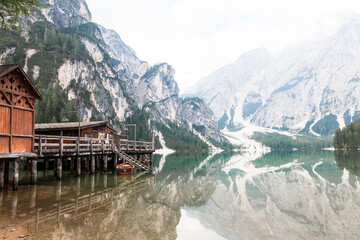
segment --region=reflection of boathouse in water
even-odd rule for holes
[[[76,175],[80,176],[82,170],[94,173],[96,169],[104,171],[108,171],[108,161],[115,168],[119,162],[129,162],[139,169],[150,171],[152,154],[155,150],[154,142],[134,141],[129,141],[126,136],[116,134],[115,130],[108,126],[108,121],[88,122],[81,122],[79,128],[79,122],[71,123],[65,123],[35,124],[35,109],[36,99],[41,100],[41,95],[29,78],[19,65],[0,65],[0,191],[9,183],[9,164],[12,163],[13,179],[13,189],[18,188],[20,162],[31,162],[31,183],[37,183],[38,158],[44,160],[45,168],[49,168],[49,160],[53,161],[54,172],[57,179],[61,179],[63,169],[74,170]],[[151,159],[147,166],[142,159]]]

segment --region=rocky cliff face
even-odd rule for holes
[[[89,10],[85,0],[73,1],[75,0],[49,0],[44,3],[45,7],[40,10],[42,14],[33,20],[37,21],[39,17],[53,24],[58,28],[63,27],[71,27],[91,22],[91,14]]]
[[[338,126],[342,127],[353,119],[359,117],[360,90],[358,83],[359,76],[360,30],[360,18],[351,21],[342,26],[334,35],[320,41],[292,47],[285,50],[277,55],[271,56],[264,50],[256,50],[243,54],[236,62],[216,71],[202,80],[207,86],[200,83],[193,94],[203,98],[210,106],[220,121],[220,125],[232,127],[238,125],[245,121],[264,127],[286,129],[297,132],[307,132],[325,135],[334,132]]]
[[[194,130],[200,133],[205,136],[209,136],[216,141],[220,141],[220,136],[219,132],[213,129],[217,129],[217,124],[215,120],[214,113],[204,101],[198,98],[185,98],[182,102],[182,104],[178,111],[178,118],[183,120],[183,122],[187,122],[190,127]]]
[[[82,117],[86,119],[95,118],[102,118],[109,119],[116,127],[125,118],[131,115],[135,107],[146,110],[151,113],[152,120],[163,122],[170,121],[178,123],[182,123],[184,119],[183,113],[187,105],[184,105],[179,97],[179,89],[175,79],[175,71],[168,63],[163,63],[152,66],[145,62],[138,59],[134,50],[125,44],[117,33],[91,22],[91,14],[84,0],[50,0],[45,3],[45,7],[32,16],[17,39],[23,45],[15,44],[11,41],[0,44],[0,63],[10,63],[14,57],[24,62],[24,67],[28,74],[45,90],[59,84],[63,91],[67,93],[70,100],[73,99],[81,105]],[[202,121],[204,127],[209,128],[206,132],[207,137],[214,136],[217,141],[221,139],[214,120]],[[186,113],[186,122],[191,126],[189,119],[197,119],[189,116],[192,112],[195,116],[198,113],[191,111]],[[200,108],[207,108],[203,103]],[[24,61],[21,56],[25,57]]]

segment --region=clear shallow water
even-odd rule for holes
[[[206,155],[170,155],[165,160],[155,159],[154,168],[155,175],[144,175],[132,177],[119,177],[115,174],[84,175],[77,179],[65,173],[62,181],[53,180],[52,172],[40,173],[39,184],[35,186],[27,186],[27,173],[23,174],[23,184],[17,193],[13,193],[11,189],[0,193],[0,237],[17,238],[23,236],[34,239],[355,239],[360,238],[360,154],[352,152],[345,154],[341,152],[317,152],[311,153],[294,152],[290,153],[271,153],[252,161],[245,156],[236,154],[219,155],[210,158]]]

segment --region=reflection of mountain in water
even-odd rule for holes
[[[132,181],[121,180],[119,185],[113,186],[117,176],[84,176],[80,179],[69,179],[74,182],[55,182],[54,187],[37,185],[34,197],[29,193],[20,193],[30,197],[30,204],[18,202],[16,209],[10,200],[12,196],[7,196],[6,201],[0,201],[0,223],[3,216],[15,219],[13,223],[28,229],[28,221],[34,222],[35,209],[42,208],[41,214],[51,213],[54,217],[50,222],[40,224],[34,238],[73,239],[176,239],[178,226],[181,216],[181,208],[190,217],[196,217],[205,228],[213,229],[218,234],[228,239],[349,239],[360,238],[360,231],[358,227],[360,207],[360,184],[357,177],[359,170],[357,161],[359,154],[355,153],[342,154],[329,152],[295,153],[271,153],[255,160],[248,159],[244,156],[234,155],[219,155],[208,159],[206,155],[195,156],[169,155],[156,175],[144,176]],[[117,192],[115,197],[99,207],[99,195],[90,212],[79,211],[78,215],[61,213],[60,221],[56,220],[56,206],[60,202],[63,208],[74,196],[80,199],[78,204],[87,204],[84,194],[107,191],[106,196],[110,200],[112,191]],[[53,197],[46,201],[38,194],[45,192],[50,194],[54,188]],[[118,191],[122,184],[128,184],[126,190]],[[7,205],[10,210],[6,213]],[[35,231],[34,226],[31,235]]]
[[[222,158],[216,157],[210,160],[206,159],[206,155],[202,156],[169,155],[167,158],[164,166],[159,174],[155,176],[154,183],[151,187],[143,189],[138,192],[113,201],[110,205],[92,212],[68,221],[64,221],[50,232],[52,238],[79,239],[176,239],[177,235],[176,228],[181,217],[180,208],[186,206],[198,207],[204,205],[214,192],[216,188],[216,183],[220,175]]]
[[[204,226],[215,230],[221,235],[229,239],[347,239],[360,238],[360,231],[358,227],[360,216],[356,213],[360,211],[360,185],[356,176],[349,175],[347,171],[343,172],[336,167],[333,152],[322,153],[297,153],[285,154],[271,153],[253,162],[243,162],[237,165],[238,169],[234,169],[222,174],[214,193],[204,206],[189,210],[191,216],[198,218]]]

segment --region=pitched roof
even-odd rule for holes
[[[35,130],[46,130],[65,129],[77,129],[79,126],[79,122],[64,122],[62,123],[49,123],[35,124]],[[81,129],[98,126],[105,125],[109,124],[108,123],[108,121],[94,121],[92,122],[80,122],[80,127]],[[108,126],[111,129],[116,132],[115,130]]]
[[[26,80],[34,92],[37,99],[42,100],[42,96],[41,95],[33,83],[21,67],[17,64],[11,64],[9,65],[0,65],[0,77],[1,77],[17,69],[21,70],[20,71],[24,76]]]

